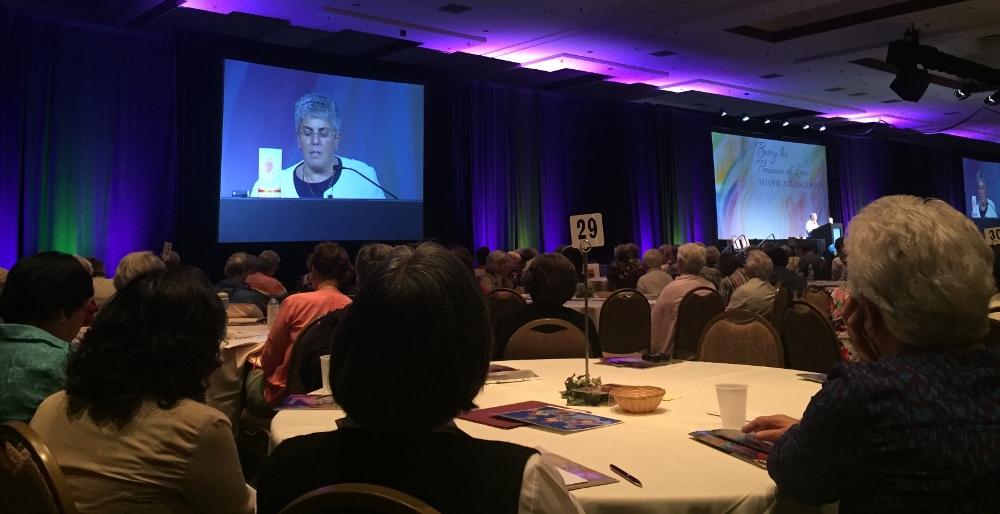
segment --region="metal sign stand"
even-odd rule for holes
[[[589,369],[589,352],[590,348],[589,341],[589,309],[590,287],[589,274],[587,273],[588,267],[588,254],[592,247],[590,241],[585,239],[580,242],[580,250],[583,257],[583,263],[584,287],[583,291],[584,301],[584,318],[583,322],[584,326],[585,342],[584,361],[585,359],[585,377],[587,388],[591,385]]]

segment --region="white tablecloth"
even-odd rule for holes
[[[601,298],[589,298],[588,314],[594,323],[595,327],[600,331],[600,311],[603,306],[605,300]],[[573,298],[562,305],[581,313],[584,313],[584,299]],[[656,300],[651,299],[648,301],[651,310],[655,304]]]
[[[209,378],[209,386],[206,392],[206,404],[219,410],[229,418],[235,431],[238,426],[240,410],[240,396],[243,385],[243,368],[245,363],[256,357],[262,349],[269,330],[268,326],[259,324],[246,326],[229,326],[227,332],[227,338],[220,344],[220,366]]]
[[[767,472],[695,441],[688,436],[691,431],[721,428],[721,419],[706,413],[719,409],[714,384],[727,382],[748,383],[748,414],[784,413],[798,418],[821,385],[799,379],[793,370],[698,362],[685,362],[646,370],[627,369],[591,364],[591,373],[607,383],[661,386],[678,399],[662,403],[657,413],[641,416],[623,414],[615,407],[587,407],[591,412],[625,421],[618,425],[567,435],[529,427],[503,430],[458,419],[457,426],[474,437],[506,441],[545,449],[612,476],[608,465],[616,464],[643,482],[643,489],[624,482],[572,491],[588,513],[650,513],[673,512],[723,513],[799,512],[812,510],[785,498],[776,498],[776,487]],[[543,401],[564,406],[565,402],[558,394],[567,375],[584,372],[582,360],[504,361],[504,365],[535,371],[542,379],[524,382],[487,385],[475,402],[482,408],[529,400]],[[335,420],[345,415],[340,410],[326,411],[280,411],[271,423],[272,448],[284,440],[299,435],[335,429]],[[835,505],[825,509],[835,513]]]

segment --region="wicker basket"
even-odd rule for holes
[[[646,413],[653,412],[661,402],[666,390],[653,386],[624,386],[622,387],[617,387],[611,391],[611,395],[622,410],[632,413]]]

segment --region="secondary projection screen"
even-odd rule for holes
[[[967,201],[967,216],[975,220],[990,218],[998,218],[995,200],[1000,192],[1000,163],[967,159],[963,160],[965,189]],[[1000,225],[1000,220],[995,219],[989,227]]]
[[[225,60],[222,148],[220,171],[220,193],[219,242],[251,242],[349,240],[410,240],[423,238],[424,87],[420,85],[329,75],[231,60]]]
[[[829,216],[829,206],[825,146],[734,135],[712,132],[719,239],[726,239],[743,235],[751,239],[765,239],[773,234],[779,240],[792,236],[799,237],[806,235],[811,213],[816,213],[818,225],[826,224]]]

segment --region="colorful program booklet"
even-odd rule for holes
[[[332,395],[327,394],[325,395],[289,395],[275,410],[291,410],[298,409],[321,410],[327,410],[340,409],[333,399]]]
[[[565,432],[576,432],[613,425],[621,423],[619,420],[554,406],[547,406],[497,414],[501,417],[555,430]]]
[[[618,367],[623,367],[641,369],[664,366],[672,364],[676,364],[683,361],[675,360],[671,360],[660,362],[655,362],[643,360],[641,357],[618,357],[614,358],[602,358],[599,363],[612,365]]]
[[[762,469],[767,469],[766,463],[767,457],[772,447],[771,443],[759,440],[738,430],[731,430],[719,429],[707,431],[698,431],[688,434],[694,439]]]

